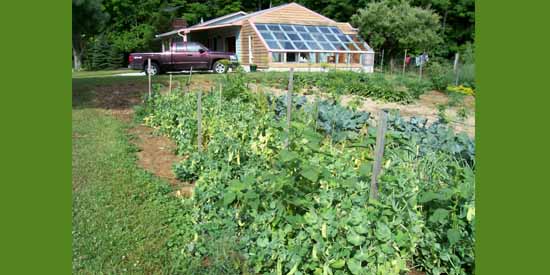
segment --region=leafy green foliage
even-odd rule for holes
[[[333,95],[357,95],[388,102],[410,103],[432,87],[431,83],[427,80],[419,80],[406,76],[401,76],[396,78],[392,78],[382,74],[369,74],[346,71],[331,71],[327,73],[294,73],[294,84],[296,89],[304,89],[306,93],[316,90]],[[249,78],[277,88],[285,89],[288,81],[288,73],[270,73],[268,74],[257,74]]]
[[[359,28],[362,35],[367,38],[371,46],[376,49],[384,49],[391,56],[406,49],[420,51],[430,50],[436,47],[442,40],[439,34],[440,22],[440,16],[429,9],[411,6],[408,1],[383,0],[375,2],[368,3],[364,9],[359,9],[357,14],[352,17],[352,22]]]
[[[263,94],[244,91],[222,101],[217,93],[205,94],[203,100],[204,153],[197,153],[196,145],[196,94],[176,92],[162,96],[156,93],[146,102],[144,122],[176,140],[180,154],[189,154],[189,158],[175,165],[175,172],[184,180],[197,179],[193,197],[185,202],[187,220],[182,222],[184,234],[174,236],[172,242],[185,244],[187,248],[173,252],[182,263],[175,272],[191,273],[207,259],[206,267],[215,272],[243,273],[308,274],[398,274],[406,270],[408,262],[432,273],[469,274],[473,269],[474,219],[473,144],[440,125],[427,127],[421,120],[407,121],[390,116],[384,168],[380,180],[380,197],[376,200],[368,200],[374,135],[356,132],[367,124],[368,114],[356,113],[331,103],[306,103],[293,110],[289,149],[284,148],[286,121],[279,119],[275,104],[269,105],[268,100],[260,100]],[[326,134],[333,134],[335,129],[350,130],[357,134],[355,139],[342,139],[337,147]],[[216,257],[213,244],[229,239],[225,246],[225,255],[237,255],[233,258]],[[328,132],[317,124],[336,121]],[[317,120],[323,111],[325,120]],[[316,109],[319,116],[311,116]]]

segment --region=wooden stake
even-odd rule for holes
[[[169,92],[171,95],[172,89],[172,75],[170,72],[169,83]]]
[[[149,98],[151,98],[151,90],[152,86],[151,79],[151,61],[149,57],[148,59],[148,67],[147,71],[148,77],[148,88]]]
[[[292,100],[293,80],[293,74],[294,68],[290,68],[289,79],[287,95],[287,125],[286,129],[287,137],[285,141],[285,148],[288,149],[290,140],[290,134],[291,118]]]
[[[218,107],[218,111],[221,112],[222,96],[222,85],[223,84],[219,83],[219,98]]]
[[[455,86],[459,85],[458,84],[459,78],[458,63],[459,59],[459,55],[458,51],[455,55],[454,65],[453,68],[455,75]]]
[[[422,79],[423,65],[424,61],[423,59],[423,55],[421,55],[420,60],[419,74],[419,78]]]
[[[394,61],[392,57],[390,60],[390,75],[394,74],[393,73],[394,65]]]
[[[383,70],[384,63],[384,49],[382,49],[381,64],[381,70],[383,73],[384,69]]]
[[[375,149],[375,154],[374,163],[371,181],[370,196],[371,199],[378,199],[378,184],[377,179],[381,169],[383,158],[384,149],[385,143],[385,138],[387,119],[387,115],[385,111],[381,110],[379,115],[378,122],[377,135]]]
[[[189,76],[188,80],[186,84],[187,87],[187,91],[190,92],[190,87],[192,75],[193,68],[191,65],[190,69]]]
[[[405,74],[406,62],[407,53],[407,49],[406,48],[404,57],[403,62],[403,68],[402,73]]]
[[[197,106],[197,137],[198,151],[201,152],[202,152],[202,90],[200,90],[198,91]]]

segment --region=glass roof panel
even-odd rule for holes
[[[310,34],[301,32],[300,35],[303,39],[304,40],[309,40],[307,41],[314,40],[312,36]]]
[[[320,46],[315,42],[313,41],[310,41],[306,42],[306,43],[311,50],[321,50]]]
[[[281,27],[280,29],[279,25],[273,24],[267,24],[266,26],[270,29],[268,30],[275,31],[281,31]]]
[[[281,43],[284,49],[295,49],[295,48],[291,42],[289,41],[281,41]]]
[[[274,49],[279,49],[281,48],[277,42],[278,41],[270,40],[266,40],[267,45],[268,43],[269,48]]]
[[[271,33],[262,31],[261,33],[260,31],[261,36],[265,39],[267,40],[268,39],[275,39]]]
[[[294,42],[294,46],[295,45],[297,49],[303,50],[307,50],[308,48],[304,42]]]
[[[267,30],[267,29],[266,25],[261,24],[257,24],[256,27],[257,29],[261,31],[262,30]]]
[[[295,27],[296,31],[301,32],[307,32],[305,26],[299,25],[294,25],[294,29]]]
[[[288,40],[288,39],[284,33],[280,32],[273,32],[273,35],[277,38],[275,39],[282,40]]]
[[[323,49],[324,50],[335,50],[333,46],[329,43],[325,43],[327,42],[323,43],[319,43]]]
[[[345,34],[338,28],[334,26],[295,25],[285,24],[263,24],[259,23],[255,25],[261,36],[266,42],[269,48],[275,50],[287,49],[288,50],[307,50],[342,51],[367,51],[372,49],[356,34]]]
[[[294,30],[291,25],[281,25],[282,29],[285,31],[293,32]]]
[[[300,41],[301,39],[298,35],[297,33],[287,33],[287,37],[288,36],[290,40],[295,41]]]
[[[337,42],[339,41],[334,35],[330,34],[325,34],[325,37],[329,40],[327,41],[333,42]]]

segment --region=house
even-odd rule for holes
[[[352,27],[349,23],[337,22],[295,3],[290,3],[251,13],[240,11],[216,18],[188,27],[182,27],[169,32],[156,35],[156,37],[163,40],[163,51],[168,50],[174,41],[194,41],[199,42],[212,50],[234,52],[245,69],[249,69],[251,64],[255,64],[258,69],[271,70],[287,70],[292,67],[296,70],[320,70],[329,67],[351,70],[373,71],[374,57],[374,50],[358,35],[358,30]]]

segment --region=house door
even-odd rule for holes
[[[225,41],[226,49],[227,52],[236,53],[236,39],[233,35],[233,37],[227,37]]]

